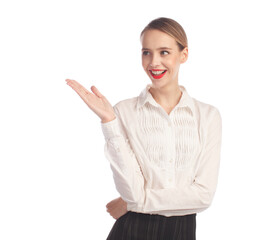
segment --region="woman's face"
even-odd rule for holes
[[[158,30],[149,30],[143,33],[141,38],[142,48],[142,65],[144,70],[150,78],[154,86],[158,88],[171,84],[178,84],[178,75],[180,64],[186,62],[188,55],[188,49],[186,48],[180,52],[177,44],[175,39],[165,33]]]

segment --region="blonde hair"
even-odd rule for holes
[[[183,28],[179,23],[174,20],[170,18],[161,17],[151,21],[142,31],[140,35],[140,38],[147,30],[151,30],[154,29],[159,30],[167,34],[175,39],[179,48],[180,52],[181,51],[186,47],[188,48],[188,42],[186,34]]]

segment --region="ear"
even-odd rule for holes
[[[181,52],[181,63],[183,63],[187,61],[188,57],[188,47],[185,47]]]

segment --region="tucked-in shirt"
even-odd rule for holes
[[[220,159],[222,130],[222,122],[219,110],[212,105],[200,101],[190,96],[183,85],[178,85],[182,93],[179,101],[169,114],[164,109],[161,105],[156,102],[149,90],[152,84],[147,84],[139,96],[119,101],[113,106],[116,117],[114,120],[101,124],[102,131],[105,139],[104,153],[109,162],[113,175],[115,186],[121,197],[127,204],[127,211],[162,215],[168,217],[186,215],[201,212],[208,208],[212,202],[217,186]]]

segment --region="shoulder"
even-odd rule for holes
[[[130,98],[129,98],[121,100],[114,105],[113,107],[116,115],[124,122],[130,123],[128,122],[132,120],[136,115],[137,97],[132,97]]]
[[[204,102],[192,97],[193,101],[197,114],[201,120],[204,120],[208,122],[212,119],[217,119],[221,120],[221,114],[218,108],[215,106],[209,103]]]
[[[136,122],[137,114],[134,113],[136,113],[137,97],[133,97],[131,98],[124,99],[118,102],[114,105],[113,106],[114,111],[119,121],[127,132],[131,124]]]
[[[122,111],[135,107],[137,103],[137,97],[131,97],[133,98],[129,98],[121,100],[114,105],[113,108],[118,110],[121,111]]]

